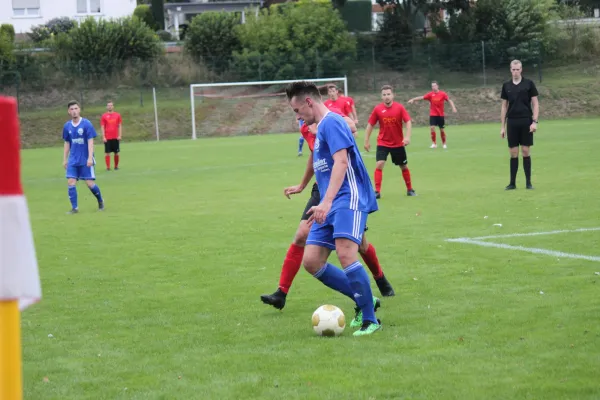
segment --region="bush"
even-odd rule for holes
[[[42,43],[61,33],[67,33],[77,26],[77,22],[67,17],[62,17],[58,18],[55,18],[49,21],[45,24],[36,26],[32,28],[31,32],[27,33],[34,43]]]
[[[133,16],[138,18],[142,21],[146,23],[152,30],[158,29],[158,26],[153,15],[152,11],[150,6],[146,4],[141,4],[136,7],[133,13]]]
[[[207,12],[194,17],[185,34],[185,50],[198,62],[203,61],[208,67],[214,71],[221,71],[228,68],[232,57],[232,53],[240,48],[240,40],[236,34],[236,27],[240,25],[240,18],[233,13],[221,12]]]
[[[11,24],[1,24],[0,27],[0,35],[6,35],[10,42],[14,42],[15,37],[15,33],[14,26]]]
[[[168,42],[173,41],[173,37],[171,33],[167,31],[163,30],[160,30],[156,32],[156,33],[160,40],[164,42]]]
[[[339,12],[333,8],[330,1],[313,1],[301,0],[300,2],[279,4],[261,12],[257,17],[249,14],[244,25],[238,25],[237,32],[243,50],[234,52],[233,59],[233,66],[242,79],[254,80],[291,79],[301,76],[321,77],[343,74],[356,56],[356,41],[348,32]]]
[[[60,61],[70,63],[81,73],[94,74],[110,74],[114,71],[124,67],[126,61],[135,59],[143,61],[152,60],[158,57],[161,51],[159,39],[147,25],[137,18],[128,18],[116,20],[103,20],[97,21],[93,18],[88,18],[68,34],[60,34],[53,39],[52,46],[54,51]],[[87,70],[82,70],[76,65],[85,65]]]

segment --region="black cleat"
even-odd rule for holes
[[[384,276],[379,279],[375,280],[380,292],[383,297],[390,297],[395,296],[395,293],[393,288],[385,276]]]
[[[376,199],[380,199],[381,197],[381,196],[380,192],[375,192],[375,195]]]
[[[281,310],[285,307],[286,299],[287,294],[282,291],[278,288],[273,294],[262,295],[260,296],[262,303],[270,305],[277,309]]]
[[[78,209],[71,209],[71,210],[66,213],[68,214],[77,214],[79,212]]]
[[[516,189],[516,185],[514,184],[510,184],[504,188],[506,189],[504,190],[514,190]]]
[[[526,189],[531,190],[535,189],[534,188],[532,184],[531,183],[527,183],[526,185]]]
[[[104,211],[105,209],[104,202],[99,202],[98,205],[98,210],[100,211]]]
[[[117,167],[114,168],[115,171],[120,169]]]
[[[417,196],[416,192],[412,189],[411,189],[407,191],[407,196]]]

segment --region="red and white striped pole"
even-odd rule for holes
[[[22,188],[20,172],[20,144],[19,123],[15,98],[0,97],[0,400],[21,400],[23,391],[22,386],[22,358],[20,323],[20,311],[39,300],[41,296],[41,289],[35,252],[27,205]]]

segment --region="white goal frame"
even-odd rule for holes
[[[195,84],[190,85],[191,114],[192,126],[192,140],[197,139],[195,109],[195,88],[218,87],[245,86],[258,85],[283,84],[287,84],[303,80],[317,83],[328,82],[337,82],[344,81],[344,95],[348,96],[348,91],[347,76],[342,77],[307,79],[280,80],[268,81],[233,82],[223,83]]]

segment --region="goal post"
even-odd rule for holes
[[[263,81],[194,84],[190,84],[191,119],[192,127],[192,139],[194,140],[198,138],[197,127],[197,105],[207,99],[213,102],[206,110],[202,110],[205,117],[214,116],[213,112],[215,109],[220,113],[218,100],[223,100],[231,102],[236,102],[236,108],[242,108],[251,109],[257,105],[258,100],[265,101],[268,99],[276,98],[273,100],[268,100],[267,104],[271,104],[274,106],[281,104],[281,97],[285,95],[285,89],[284,85],[298,81],[303,80],[312,82],[318,85],[335,84],[342,86],[344,95],[348,96],[347,76],[342,77],[328,78]],[[214,123],[220,124],[230,122],[219,117]],[[252,99],[253,104],[249,103],[249,99]],[[239,102],[245,102],[245,104],[239,104]],[[261,110],[253,110],[258,113]],[[213,93],[205,93],[209,91]],[[245,121],[250,123],[253,121]]]

